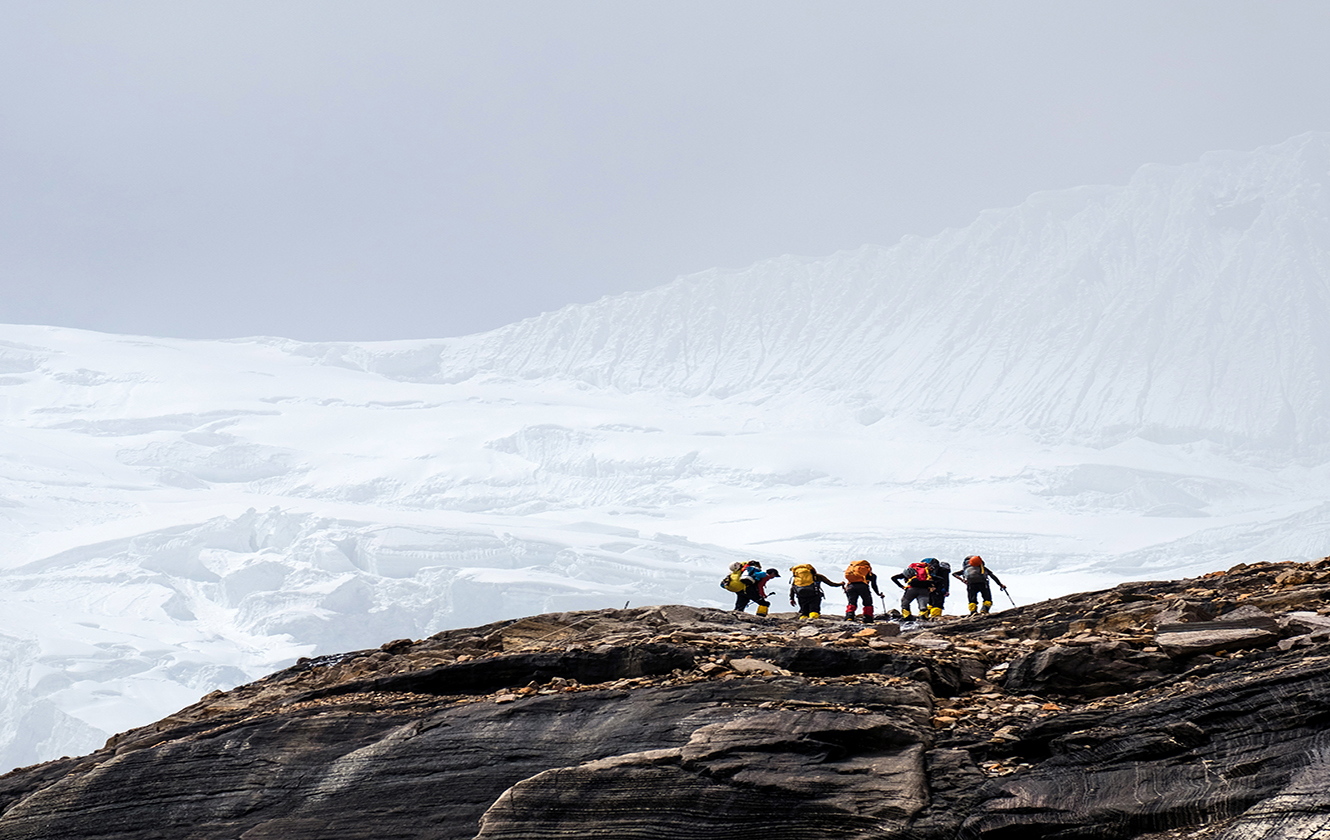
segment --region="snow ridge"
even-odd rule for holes
[[[1170,442],[1209,440],[1237,449],[1317,457],[1330,450],[1330,414],[1327,403],[1330,339],[1321,328],[1330,312],[1330,134],[1313,133],[1249,153],[1214,153],[1186,166],[1146,166],[1124,187],[1091,187],[1037,194],[1018,207],[984,212],[967,228],[813,260],[782,256],[737,272],[708,271],[652,290],[562,309],[478,336],[384,351],[344,345],[318,345],[295,349],[404,380],[450,382],[494,374],[524,379],[567,378],[631,393],[661,389],[683,394],[754,399],[798,389],[832,395],[878,414],[991,430],[1032,432],[1048,439],[1103,447],[1136,436]]]

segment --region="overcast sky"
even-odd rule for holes
[[[1126,181],[1142,163],[1184,163],[1214,149],[1250,149],[1330,126],[1330,2],[1067,2],[781,2],[777,1],[401,2],[0,0],[0,322],[53,324],[122,333],[205,338],[275,335],[308,340],[444,337],[484,330],[564,305],[652,287],[713,266],[736,268],[786,253],[814,256],[968,224],[983,209],[1017,204],[1034,191]]]

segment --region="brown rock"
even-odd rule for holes
[[[742,674],[758,674],[762,673],[771,674],[788,673],[772,663],[763,660],[745,657],[732,660],[729,664],[730,669]]]
[[[1309,570],[1300,568],[1293,568],[1285,571],[1276,576],[1275,580],[1276,584],[1286,586],[1292,586],[1301,585],[1313,582],[1316,576],[1315,573]]]

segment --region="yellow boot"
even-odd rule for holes
[[[942,614],[942,609],[939,607],[930,607],[930,617],[933,619],[939,619]]]
[[[768,612],[768,607],[764,605],[759,605],[756,612],[757,616],[766,616]]]
[[[809,620],[810,619],[816,619],[820,617],[820,614],[817,612],[813,612],[808,615]]]

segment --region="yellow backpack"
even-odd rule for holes
[[[722,587],[732,592],[744,592],[746,589],[745,581],[741,580],[742,570],[731,572],[721,583]]]
[[[845,578],[847,582],[852,583],[862,582],[866,581],[868,576],[872,574],[871,564],[867,561],[863,560],[858,560],[851,563],[845,572]]]
[[[809,564],[801,564],[789,569],[792,573],[792,582],[794,586],[801,587],[814,585],[816,578],[816,573],[814,567]]]

